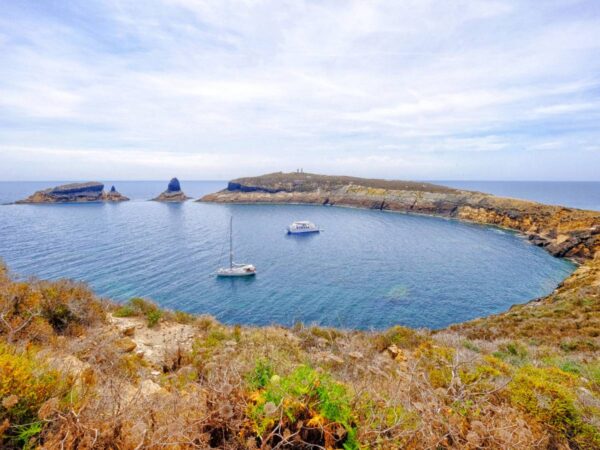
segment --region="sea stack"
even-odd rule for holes
[[[16,202],[18,204],[66,203],[104,202],[116,202],[130,200],[115,190],[110,192],[104,192],[104,184],[97,182],[86,182],[84,183],[75,183],[58,186],[44,190],[38,191],[27,198]]]
[[[107,192],[103,192],[103,201],[113,202],[128,201],[129,199],[117,191],[114,185],[112,185],[110,190]]]
[[[180,181],[176,178],[172,178],[168,184],[167,189],[157,197],[151,200],[154,201],[169,202],[182,202],[187,200],[191,197],[186,196],[184,192],[181,190]]]

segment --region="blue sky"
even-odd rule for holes
[[[164,179],[176,175],[184,179],[221,179],[303,167],[304,171],[411,179],[600,180],[600,2],[567,0],[528,1],[504,0],[400,1],[172,0],[40,1],[0,0],[0,180],[126,179]]]

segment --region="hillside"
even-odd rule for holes
[[[565,448],[594,449],[600,445],[600,275],[600,261],[596,259],[577,270],[556,293],[538,302],[513,308],[509,312],[436,332],[395,327],[383,332],[358,332],[299,325],[292,328],[223,326],[210,317],[161,310],[147,300],[133,299],[123,307],[97,298],[85,286],[70,282],[18,281],[3,268],[0,272],[1,341],[0,348],[0,415],[2,448],[151,448],[513,448]]]

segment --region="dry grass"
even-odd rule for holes
[[[316,327],[227,327],[207,316],[196,317],[157,309],[151,302],[135,300],[127,304],[133,312],[97,300],[85,286],[68,282],[16,281],[4,268],[0,270],[0,305],[2,313],[0,368],[0,436],[2,448],[127,449],[154,448],[335,448],[428,449],[451,448],[568,448],[591,449],[600,447],[600,368],[594,346],[580,345],[579,340],[598,341],[587,333],[597,325],[597,292],[589,291],[589,281],[580,280],[545,301],[532,312],[527,309],[459,326],[435,334],[396,326],[384,332],[352,332]],[[556,325],[566,322],[560,329],[541,333],[541,319]],[[171,337],[173,330],[185,329],[186,339],[177,342]],[[149,322],[147,311],[160,311],[159,321]]]

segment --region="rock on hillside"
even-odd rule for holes
[[[114,188],[109,192],[104,192],[104,184],[97,182],[87,182],[85,183],[75,183],[58,186],[44,190],[38,191],[27,198],[16,203],[20,204],[55,203],[72,203],[109,201],[114,202],[130,200],[118,192]]]
[[[184,192],[181,190],[180,181],[176,178],[172,178],[169,183],[166,190],[157,197],[151,200],[154,201],[169,202],[182,202],[187,200],[191,197],[186,196]]]

